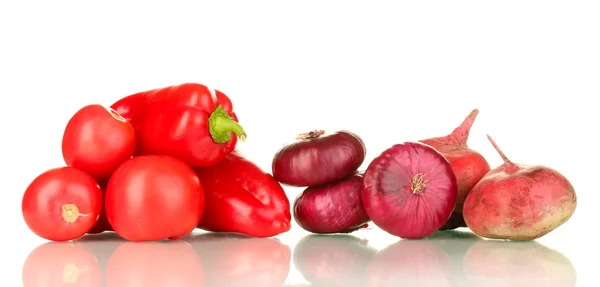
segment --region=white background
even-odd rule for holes
[[[572,180],[579,202],[572,220],[537,241],[564,254],[576,268],[578,286],[592,286],[598,274],[595,259],[598,254],[594,232],[598,225],[598,128],[597,99],[600,89],[600,6],[597,1],[423,1],[399,4],[392,1],[246,1],[188,5],[173,1],[160,5],[137,2],[106,1],[96,4],[84,4],[79,1],[5,1],[0,4],[0,118],[2,198],[0,202],[3,286],[20,286],[22,264],[29,252],[44,241],[29,231],[21,218],[21,197],[29,182],[43,170],[63,165],[60,143],[66,121],[82,106],[93,103],[108,105],[131,93],[190,81],[202,83],[223,91],[233,100],[234,108],[248,134],[248,141],[238,146],[248,157],[270,172],[271,157],[279,147],[299,133],[314,129],[347,129],[358,133],[365,141],[369,152],[363,167],[391,144],[448,134],[474,108],[481,109],[468,144],[483,154],[494,167],[502,162],[484,135],[490,133],[513,162],[550,165]],[[376,229],[359,233],[380,249],[398,240]],[[306,233],[294,225],[293,230],[278,237],[291,248]],[[302,283],[304,279],[292,266],[287,283]],[[286,189],[292,201],[301,189]]]

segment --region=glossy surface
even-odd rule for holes
[[[238,140],[238,136],[245,138],[245,134],[235,134],[228,124],[239,121],[234,113],[231,100],[223,93],[198,83],[186,83],[177,85],[150,90],[130,95],[119,100],[111,105],[113,109],[131,121],[136,128],[138,144],[136,154],[163,154],[178,157],[193,167],[203,167],[210,166],[216,163],[236,147]],[[221,125],[210,120],[211,114],[220,106],[229,119],[221,119]],[[220,137],[228,140],[222,143],[215,142],[212,133],[216,129],[218,129]]]
[[[242,154],[234,150],[215,166],[208,168],[196,169],[205,193],[205,210],[199,227],[206,230],[217,231],[238,232],[252,236],[263,237],[275,236],[288,231],[291,226],[291,209],[289,200],[282,186],[268,173],[263,170],[249,159],[245,158]]]
[[[120,164],[133,156],[136,146],[136,140],[135,129],[128,121],[113,110],[99,105],[88,105],[77,111],[68,122],[65,129],[62,140],[62,152],[66,165],[78,168],[90,174],[98,181],[103,181],[107,180]]]
[[[135,243],[124,241],[113,233],[86,236],[72,243],[44,243],[31,251],[25,261],[22,271],[24,287],[55,286],[157,287],[178,286],[260,286],[269,287],[290,286],[460,286],[464,287],[479,286],[544,286],[572,287],[577,285],[577,273],[571,261],[559,251],[537,242],[506,242],[485,240],[468,231],[437,232],[423,240],[395,240],[385,244],[370,243],[367,235],[374,231],[364,231],[354,235],[303,235],[291,245],[272,238],[256,238],[224,233],[220,234],[197,232],[182,240],[172,241]]]

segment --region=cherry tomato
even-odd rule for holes
[[[33,180],[25,191],[22,202],[22,211],[25,222],[34,233],[43,238],[54,241],[65,241],[75,239],[85,234],[95,225],[102,208],[102,192],[96,181],[88,173],[72,167],[62,167],[48,170],[41,174]]]
[[[101,269],[93,253],[82,245],[63,242],[47,242],[37,247],[28,255],[23,266],[22,273],[23,287],[53,287],[64,286],[74,287],[78,286],[95,287],[101,287]]]
[[[105,195],[106,200],[105,207],[109,223],[117,234],[130,241],[152,241],[183,238],[193,231],[200,221],[204,210],[204,192],[200,181],[192,168],[180,160],[173,157],[160,155],[145,155],[132,158],[121,165],[110,178]]]
[[[132,157],[135,150],[136,142],[135,131],[131,123],[126,120],[113,110],[99,105],[88,105],[76,112],[69,121],[64,132],[62,142],[62,152],[65,163],[69,166],[78,168],[92,175],[97,181],[107,180],[120,164]]]

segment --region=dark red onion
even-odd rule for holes
[[[366,148],[362,139],[357,135],[348,131],[339,131],[326,135],[324,131],[313,131],[298,136],[296,142],[285,145],[275,154],[272,164],[272,172],[274,177],[281,183],[292,186],[314,186],[341,179],[351,174],[359,168],[365,159],[366,153]]]
[[[364,226],[370,221],[363,207],[361,196],[363,181],[363,175],[358,173],[343,179],[321,185],[308,187],[297,197],[294,203],[294,217],[296,222],[305,230],[315,233],[348,233],[356,230]]]
[[[450,164],[441,153],[428,145],[415,142],[408,142],[401,144],[397,144],[386,150],[371,162],[364,175],[364,189],[362,195],[363,204],[368,215],[374,224],[390,234],[404,238],[421,238],[432,234],[446,223],[454,209],[457,198],[457,181]]]

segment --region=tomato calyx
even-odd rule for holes
[[[225,143],[231,140],[231,132],[234,132],[238,136],[241,141],[245,141],[246,137],[246,134],[242,126],[237,122],[223,109],[220,104],[212,113],[209,118],[209,131],[214,141],[221,144]]]
[[[69,223],[72,223],[76,221],[80,214],[79,211],[78,207],[74,204],[64,204],[61,208],[61,213],[63,220]]]

